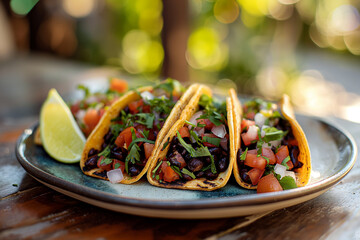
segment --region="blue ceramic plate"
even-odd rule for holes
[[[161,188],[150,185],[144,177],[139,183],[131,185],[115,184],[87,176],[82,173],[78,164],[68,165],[60,163],[51,158],[42,148],[34,144],[34,133],[37,127],[26,129],[18,141],[16,147],[17,158],[26,171],[38,181],[64,194],[91,204],[116,211],[144,216],[170,218],[216,218],[240,216],[270,211],[294,205],[316,197],[323,193],[342,179],[351,169],[355,163],[357,151],[356,145],[350,134],[339,128],[321,119],[312,117],[299,115],[297,119],[303,128],[309,142],[312,160],[312,171],[310,184],[304,187],[280,192],[257,194],[255,190],[240,189],[233,177],[224,188],[211,192],[169,189]]]

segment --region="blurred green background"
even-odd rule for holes
[[[341,79],[329,82],[319,69],[321,62],[331,56],[336,66],[336,56],[340,56],[339,62],[349,58],[354,66],[359,65],[360,45],[360,1],[344,0],[197,0],[190,1],[162,0],[143,0],[56,0],[52,1],[22,0],[8,0],[2,2],[2,11],[11,29],[15,48],[23,52],[45,53],[64,59],[69,59],[87,63],[96,66],[108,66],[116,68],[122,73],[145,79],[159,79],[171,77],[184,81],[204,82],[223,87],[235,86],[239,93],[263,96],[272,99],[277,99],[284,92],[292,96],[293,103],[305,112],[312,105],[313,111],[326,114],[334,110],[334,104],[341,102],[343,107],[335,114],[344,116],[360,109],[360,83],[341,83]],[[315,54],[320,51],[322,55],[312,62],[301,62],[301,55]],[[360,116],[352,116],[353,120],[360,121]]]

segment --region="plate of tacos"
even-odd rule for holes
[[[294,114],[289,97],[283,94],[277,102],[257,98],[238,96],[234,89],[221,94],[214,94],[209,86],[195,83],[184,86],[175,80],[169,79],[160,83],[128,90],[121,87],[121,93],[96,109],[102,114],[91,127],[82,125],[82,129],[87,138],[79,164],[64,164],[56,161],[49,156],[42,146],[39,137],[39,124],[25,130],[16,145],[17,158],[26,171],[37,180],[55,190],[82,201],[104,208],[120,212],[151,217],[186,219],[217,218],[241,216],[270,211],[295,205],[314,198],[325,192],[341,180],[351,169],[355,163],[357,151],[355,143],[351,135],[344,130],[324,119],[306,115]],[[75,117],[81,115],[72,108]],[[90,121],[83,121],[78,117],[78,122],[88,123]]]

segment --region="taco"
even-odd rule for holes
[[[111,106],[102,117],[99,123],[90,135],[85,145],[80,163],[81,170],[87,175],[94,177],[111,181],[113,183],[131,184],[139,180],[146,172],[157,149],[163,138],[171,127],[180,116],[182,111],[189,102],[199,87],[199,84],[193,84],[185,91],[179,82],[170,79],[153,87],[144,87],[127,93],[115,102]]]
[[[302,129],[296,120],[288,95],[283,95],[279,105],[259,99],[256,99],[246,102],[242,108],[238,107],[233,109],[237,120],[235,124],[235,141],[241,143],[236,145],[237,159],[234,164],[233,172],[236,180],[240,186],[249,189],[257,189],[257,193],[280,191],[304,186],[309,182],[311,170],[310,156],[310,152],[306,137]],[[231,98],[241,106],[235,92],[231,92]],[[240,115],[242,118],[240,122]]]
[[[204,86],[200,86],[197,92],[184,111],[182,117],[177,121],[164,138],[147,174],[148,181],[153,185],[161,187],[182,189],[211,191],[225,186],[231,176],[233,164],[236,158],[235,148],[233,138],[234,133],[233,104],[229,97],[223,102],[216,101],[211,95],[211,90]]]

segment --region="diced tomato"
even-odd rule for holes
[[[125,92],[128,88],[128,83],[124,80],[116,78],[112,78],[110,81],[110,90],[116,91],[120,93],[121,93]]]
[[[255,115],[255,112],[253,111],[251,112],[246,113],[245,118],[250,119],[254,119]]]
[[[80,102],[78,102],[70,106],[70,109],[73,115],[75,116],[78,112],[80,109]]]
[[[112,168],[113,169],[115,169],[120,168],[122,171],[123,173],[125,170],[125,163],[122,161],[115,159],[113,159]]]
[[[288,147],[286,145],[282,145],[278,150],[276,154],[276,159],[278,164],[281,164],[285,158],[289,156],[289,154]]]
[[[248,170],[248,174],[252,183],[252,185],[257,185],[257,184],[262,176],[265,170],[266,169],[262,169],[254,168],[249,171]]]
[[[144,104],[142,108],[142,112],[145,113],[150,113],[151,111],[151,106],[146,104]]]
[[[177,180],[181,177],[169,166],[168,165],[166,161],[164,161],[161,166],[161,169],[164,175],[163,176],[163,180],[166,182],[172,182]]]
[[[205,125],[205,129],[207,130],[211,130],[213,126],[214,128],[215,124],[213,123],[208,119],[199,119],[198,118],[197,123]]]
[[[241,131],[243,131],[244,127],[246,131],[248,130],[249,126],[255,125],[255,121],[244,119],[243,119],[241,123]]]
[[[273,164],[272,165],[276,163],[276,158],[274,152],[270,149],[272,148],[268,148],[262,147],[262,156],[267,157],[269,160],[269,164]]]
[[[217,138],[218,138],[216,135],[212,134],[205,133],[207,134],[203,134],[202,137],[203,139],[206,135],[206,137]],[[210,143],[204,141],[203,144],[204,146],[211,147],[215,147],[217,146]]]
[[[255,137],[251,135],[247,132],[246,133],[242,133],[241,136],[242,139],[245,145],[246,146],[247,146],[251,145],[252,141],[259,140],[258,137],[258,135],[255,136],[257,137]]]
[[[265,169],[267,163],[266,159],[265,159],[260,156],[258,158],[256,150],[251,150],[249,151],[248,151],[246,156],[244,164],[250,167],[261,169]]]
[[[137,131],[136,130],[134,127],[128,127],[121,132],[117,138],[116,137],[115,144],[119,147],[123,147],[125,143],[127,148],[128,147],[132,141],[132,134],[131,130],[132,128],[134,132],[135,130],[135,135]]]
[[[148,143],[144,143],[145,157],[147,160],[151,155],[155,145],[153,144]]]
[[[83,120],[86,126],[87,125],[88,127],[90,132],[95,128],[99,121],[100,121],[101,117],[96,109],[88,109],[86,112],[84,117]]]
[[[263,193],[270,192],[281,191],[283,190],[279,182],[273,174],[272,173],[270,174],[265,176],[260,179],[257,186],[257,193]]]
[[[298,141],[294,138],[295,139],[291,139],[287,142],[291,145],[294,146],[298,146]]]
[[[129,106],[130,113],[134,114],[139,113],[139,111],[144,104],[143,99],[140,99],[140,100],[129,103],[128,107]]]
[[[294,166],[291,160],[290,160],[286,163],[288,167],[288,170],[292,170]]]
[[[180,134],[182,138],[189,137],[190,137],[190,133],[188,127],[184,127],[186,126],[183,127],[179,129],[179,134]]]
[[[112,168],[112,162],[107,164],[104,162],[101,161],[105,158],[104,156],[100,156],[100,157],[97,162],[97,166],[102,169],[108,171],[110,171]]]

